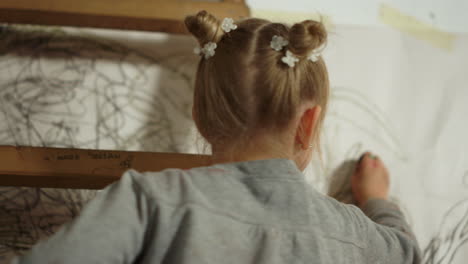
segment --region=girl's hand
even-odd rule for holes
[[[359,207],[361,207],[370,199],[375,198],[388,199],[389,185],[389,176],[388,171],[381,160],[377,156],[373,155],[369,152],[365,152],[361,157],[357,164],[356,169],[351,179],[351,185],[354,197]]]

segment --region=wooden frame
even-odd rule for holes
[[[190,169],[191,167],[210,166],[210,156],[204,155],[169,153],[123,151],[98,150],[84,149],[56,148],[0,146],[0,186],[18,186],[64,188],[73,188],[96,189],[102,188],[111,183],[118,180],[122,176],[123,172],[131,168],[141,172],[148,171],[159,171],[169,168]]]
[[[194,14],[201,10],[207,10],[220,18],[225,17],[239,18],[249,16],[249,10],[243,0],[231,0],[218,2],[178,0],[63,0],[0,0],[0,23],[32,24],[103,28],[149,31],[158,31],[172,33],[185,33],[186,31],[182,21],[187,15]]]

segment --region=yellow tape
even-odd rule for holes
[[[332,29],[332,22],[330,17],[326,15],[321,14],[317,12],[296,12],[276,10],[252,9],[251,12],[251,17],[267,19],[273,22],[278,22],[292,24],[311,19],[312,20],[320,21],[324,23],[327,29]]]
[[[384,23],[389,25],[403,32],[405,32],[419,39],[426,41],[431,44],[437,47],[450,51],[453,49],[453,43],[455,39],[455,35],[448,32],[441,31],[433,26],[424,23],[420,21],[413,17],[406,15],[402,13],[396,9],[389,6],[383,3],[380,7],[380,20]]]

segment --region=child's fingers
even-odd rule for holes
[[[366,152],[362,154],[358,160],[357,163],[359,165],[367,154],[369,152]]]
[[[380,162],[380,160],[378,156],[377,155],[373,155],[369,158],[373,159],[371,161],[372,166],[375,168],[379,166]]]
[[[365,166],[371,166],[375,168],[381,165],[381,161],[379,157],[379,156],[376,155],[370,152],[366,152],[362,158],[361,162],[365,164]]]
[[[370,152],[366,152],[362,154],[358,160],[356,164],[356,171],[359,171],[363,164],[365,158],[371,154]]]
[[[361,162],[360,166],[363,168],[369,167],[370,166],[374,164],[376,156],[370,152],[366,152],[364,157],[362,161]]]
[[[385,168],[384,162],[383,161],[379,156],[375,155],[373,161],[373,166],[376,167],[380,167]]]
[[[370,153],[371,152],[366,152],[361,155],[356,164],[355,169],[351,176],[351,182],[353,186],[354,189],[357,189],[361,182],[363,178],[363,174],[365,166],[368,166],[368,161]]]

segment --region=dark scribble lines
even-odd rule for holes
[[[0,26],[0,105],[0,145],[17,145],[82,148],[179,152],[179,144],[186,135],[187,125],[191,125],[191,101],[194,61],[188,60],[186,54],[162,54],[149,55],[112,40],[96,37],[85,37],[79,34],[70,34],[58,28],[21,26]],[[77,190],[1,187],[0,192],[0,262],[7,261],[13,254],[20,254],[31,247],[40,239],[50,236],[62,225],[79,214],[80,210],[97,192],[90,190]],[[131,166],[132,158],[128,157],[123,167]],[[155,49],[165,43],[157,41]]]
[[[150,85],[150,76],[157,67],[181,86],[185,88],[184,93],[190,90],[192,81],[191,75],[180,71],[181,60],[174,56],[175,63],[167,58],[160,59],[147,56],[116,43],[108,43],[84,38],[39,32],[23,32],[14,29],[4,30],[1,38],[11,45],[4,45],[2,54],[7,57],[8,67],[0,67],[16,74],[1,83],[2,89],[0,93],[2,100],[1,108],[2,116],[7,124],[7,129],[1,131],[0,138],[10,138],[12,142],[0,142],[4,144],[68,147],[86,147],[99,149],[109,146],[124,149],[128,148],[128,136],[121,133],[128,125],[129,115],[135,120],[144,120],[140,125],[142,130],[148,129],[148,125],[158,125],[158,131],[163,133],[140,135],[145,137],[158,136],[162,143],[173,134],[167,131],[170,126],[170,116],[165,105],[169,104],[185,118],[190,119],[190,97],[183,103],[174,91],[169,92],[167,88],[156,91],[143,87]],[[94,125],[94,138],[77,137],[80,131]],[[166,144],[160,151],[176,151],[170,144]],[[133,144],[146,141],[135,138]],[[16,65],[12,61],[14,56],[19,57]],[[70,122],[72,117],[77,122]]]
[[[443,215],[438,234],[434,235],[427,246],[424,250],[424,255],[423,259],[425,264],[453,264],[453,261],[461,251],[466,253],[468,249],[468,199],[463,199],[456,203]]]
[[[352,105],[355,110],[359,110],[361,112],[362,116],[355,118],[348,117],[343,113],[331,112],[330,115],[343,122],[347,123],[352,127],[363,132],[364,135],[373,139],[382,145],[387,149],[392,152],[393,155],[403,161],[408,158],[403,147],[400,139],[395,132],[395,128],[391,125],[392,121],[383,110],[359,90],[342,87],[333,87],[331,95],[331,101],[335,101]],[[367,122],[362,121],[363,118],[367,118],[380,129],[385,133],[376,133],[371,129],[363,125]]]

